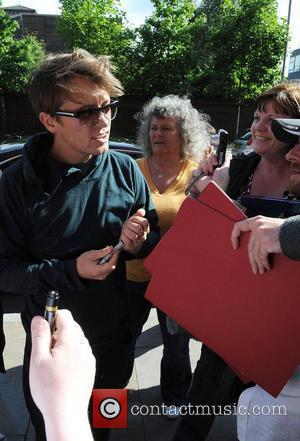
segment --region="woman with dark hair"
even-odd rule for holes
[[[238,407],[246,410],[237,415],[237,424],[238,440],[243,441],[272,441],[277,440],[298,441],[300,432],[300,365],[298,365],[293,374],[278,395],[274,397],[261,387],[257,385],[244,391],[239,398]],[[278,219],[269,217],[259,216],[236,223],[232,232],[231,238],[234,249],[239,248],[239,238],[243,232],[249,231],[250,235],[248,239],[248,254],[251,267],[254,273],[261,273],[272,270],[269,259],[270,255],[277,253],[282,253],[288,258],[300,261],[300,242],[299,229],[300,216],[296,215],[285,219]],[[300,119],[275,119],[272,124],[272,131],[279,140],[294,144],[293,148],[287,153],[286,158],[290,163],[292,172],[290,190],[300,198]]]
[[[300,87],[295,83],[281,83],[259,95],[254,104],[254,118],[251,128],[253,141],[252,145],[253,151],[247,154],[243,153],[232,159],[229,166],[225,165],[215,170],[217,163],[215,155],[203,160],[197,170],[193,172],[194,177],[203,173],[207,175],[196,182],[192,188],[192,193],[198,193],[202,191],[210,180],[214,180],[230,197],[238,202],[242,201],[243,196],[288,197],[294,197],[289,190],[292,171],[289,163],[286,159],[286,154],[292,146],[288,143],[279,141],[270,129],[273,118],[300,118]],[[220,414],[219,406],[236,403],[241,391],[249,386],[244,385],[241,381],[219,356],[207,347],[203,345],[200,359],[195,370],[191,387],[186,401],[194,406],[202,405],[211,410],[202,415],[199,413],[195,415],[189,414],[182,416],[175,436],[174,441],[202,441],[206,439],[214,421],[216,411]],[[245,208],[248,218],[262,213],[258,210]]]

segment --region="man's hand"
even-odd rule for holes
[[[113,247],[109,246],[101,250],[89,251],[84,253],[79,256],[76,261],[76,265],[77,271],[80,277],[85,279],[96,280],[105,280],[110,273],[115,269],[120,251],[115,252],[111,258],[107,263],[100,265],[98,263],[99,259],[100,259],[108,254],[112,251]]]
[[[149,223],[145,216],[145,209],[139,209],[136,213],[127,220],[123,225],[120,238],[124,242],[123,250],[130,252],[132,254],[137,254],[141,248],[144,241],[146,240],[150,230]]]
[[[263,274],[267,270],[271,269],[270,263],[268,257],[269,253],[280,253],[282,252],[279,240],[279,235],[280,229],[285,220],[260,216],[256,216],[256,217],[238,222],[234,226],[231,236],[232,245],[234,249],[237,249],[239,245],[239,238],[242,232],[251,231],[248,244],[248,253],[251,267],[254,274],[258,273]]]
[[[34,317],[31,324],[32,348],[30,363],[30,387],[33,398],[43,415],[46,424],[47,440],[92,439],[90,432],[87,415],[87,409],[93,386],[95,374],[95,360],[88,342],[80,326],[74,321],[71,313],[67,310],[58,310],[56,317],[56,328],[55,343],[53,347],[49,324],[45,319],[39,316]]]

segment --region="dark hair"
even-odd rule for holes
[[[292,118],[300,118],[300,86],[295,83],[281,83],[271,88],[259,95],[256,99],[254,103],[254,108],[260,111],[264,111],[267,104],[272,103],[276,112],[276,113],[290,116]]]
[[[66,53],[50,55],[43,62],[32,74],[29,84],[28,91],[30,100],[33,108],[36,113],[45,112],[51,115],[59,108],[65,98],[71,94],[79,91],[74,88],[72,83],[75,77],[89,79],[94,82],[97,87],[106,90],[110,96],[119,96],[123,94],[122,86],[118,79],[112,74],[112,67],[108,56],[101,56],[95,57],[88,52],[82,49],[78,49],[70,53]]]

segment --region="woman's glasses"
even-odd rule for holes
[[[79,119],[80,124],[85,125],[92,125],[98,123],[99,119],[103,117],[103,115],[106,119],[110,119],[112,120],[116,117],[117,113],[117,108],[119,100],[115,99],[108,104],[104,106],[97,108],[89,108],[79,111],[72,112],[64,111],[55,111],[53,115],[61,116],[70,117]]]

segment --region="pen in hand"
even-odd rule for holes
[[[50,328],[51,333],[52,335],[55,327],[55,319],[56,313],[58,309],[59,293],[56,291],[52,290],[48,292],[45,309],[44,316],[44,318],[48,321]]]
[[[110,253],[103,257],[98,260],[97,264],[104,264],[108,262],[110,262],[109,261],[116,251],[121,250],[123,248],[124,244],[122,240],[119,240],[119,241],[115,247],[114,247]]]

